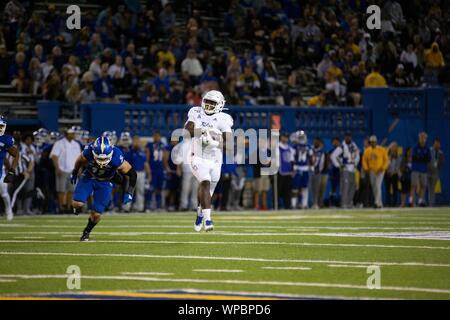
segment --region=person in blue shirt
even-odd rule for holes
[[[418,201],[418,206],[425,206],[425,194],[427,187],[427,177],[428,165],[431,160],[431,154],[430,149],[427,145],[427,134],[424,132],[420,132],[418,138],[418,143],[412,150],[412,157],[411,180],[410,206],[414,207],[416,202],[415,201],[416,192],[419,196]]]
[[[134,136],[132,140],[132,146],[129,155],[130,160],[129,161],[132,166],[137,172],[137,180],[135,194],[135,201],[133,205],[133,210],[140,212],[144,211],[145,207],[145,191],[146,177],[150,180],[150,168],[149,164],[146,159],[146,155],[143,149],[141,144],[141,140],[139,136]]]
[[[160,209],[162,204],[162,191],[164,183],[164,167],[163,163],[164,145],[161,140],[161,134],[156,130],[153,134],[153,142],[149,142],[146,146],[146,158],[150,166],[151,178],[151,185],[153,193],[155,197],[156,205],[156,209]],[[149,196],[152,198],[152,195]]]
[[[11,135],[5,134],[7,123],[6,119],[2,116],[0,116],[0,163],[3,164],[7,153],[14,157],[13,161],[7,173],[4,177],[4,182],[9,183],[13,181],[15,176],[15,172],[18,165],[19,159],[19,152],[15,144],[15,140]],[[4,175],[2,165],[0,165],[0,179]]]
[[[131,203],[124,205],[121,200],[122,197],[126,190],[125,191],[126,186],[122,183],[117,185],[113,189],[112,196],[113,202],[112,200],[111,206],[117,211],[122,211],[129,212],[131,208]],[[126,131],[121,133],[118,141],[117,148],[121,151],[123,155],[125,160],[129,162],[134,169],[134,167],[131,161],[131,147],[132,141],[131,134]]]
[[[85,203],[92,193],[93,199],[92,211],[88,220],[88,223],[81,236],[80,241],[88,241],[90,233],[95,226],[101,219],[101,215],[105,210],[110,202],[113,185],[112,181],[115,181],[118,171],[127,182],[127,188],[123,198],[123,205],[133,201],[133,195],[137,176],[136,172],[124,157],[120,149],[112,145],[107,137],[102,136],[98,138],[91,144],[87,145],[76,161],[74,168],[70,177],[71,183],[77,186],[73,195],[72,206],[74,214],[79,214]],[[82,173],[78,182],[77,181],[81,169],[83,169]]]

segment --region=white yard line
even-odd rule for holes
[[[341,268],[362,268],[367,269],[368,265],[354,265],[338,264],[329,264],[328,267]]]
[[[173,275],[173,273],[157,272],[123,272],[120,274],[125,275],[155,275],[164,276]]]
[[[307,287],[338,288],[336,289],[353,289],[370,290],[364,285],[359,285],[335,283],[298,282],[282,281],[261,281],[239,280],[206,279],[171,278],[144,277],[130,276],[96,276],[82,275],[83,279],[104,280],[114,280],[137,281],[184,283],[201,283],[224,284],[253,285],[282,286]],[[381,286],[380,291],[392,291],[411,292],[434,293],[450,294],[450,290],[447,289],[431,288],[405,287],[393,286]],[[2,274],[0,277],[4,278],[21,279],[66,279],[69,275],[36,275],[14,274]]]
[[[314,263],[337,264],[346,264],[392,266],[410,266],[433,267],[450,267],[450,264],[442,263],[427,263],[410,261],[406,262],[393,262],[371,261],[352,261],[330,260],[298,259],[285,259],[265,258],[243,257],[206,256],[184,255],[163,255],[141,254],[109,253],[82,253],[60,252],[28,252],[6,251],[0,251],[0,255],[15,255],[60,256],[86,256],[91,258],[104,257],[146,258],[155,259],[208,260],[239,261],[266,262],[276,262],[299,263]]]
[[[306,232],[299,232],[295,233],[291,232],[282,232],[278,233],[268,232],[254,232],[250,233],[230,232],[216,231],[212,233],[208,233],[208,237],[219,236],[241,236],[245,237],[260,236],[306,236],[329,237],[349,237],[372,238],[401,239],[406,240],[410,239],[417,240],[425,240],[450,241],[450,231],[435,230],[432,232],[446,232],[445,236],[435,235],[420,235],[420,234],[402,237],[402,236],[395,235],[399,233],[391,233],[393,234],[385,233],[374,234],[362,233],[328,233]],[[96,232],[97,235],[122,236],[161,235],[198,235],[197,232],[138,232],[108,232],[102,231],[100,232]],[[72,234],[73,235],[79,235],[79,233],[73,232],[41,231],[1,231],[0,234],[52,234],[59,235],[63,234],[66,235]]]
[[[268,266],[264,267],[260,267],[263,269],[276,270],[310,270],[313,268],[305,267],[277,267]]]
[[[193,269],[192,271],[197,272],[201,272],[218,273],[239,273],[243,272],[243,270],[233,269]]]
[[[394,249],[405,248],[409,249],[442,250],[450,250],[450,246],[446,247],[438,246],[424,246],[402,245],[365,244],[345,243],[318,243],[296,242],[280,242],[272,241],[274,242],[244,241],[180,241],[148,240],[92,240],[86,243],[118,243],[127,244],[131,243],[138,244],[195,244],[218,245],[272,245],[301,246],[324,247],[353,247],[376,248],[390,248]],[[34,240],[0,240],[0,243],[71,243],[78,244],[81,242],[77,240]],[[74,237],[71,235],[60,235],[63,237]],[[42,236],[37,238],[43,238]]]

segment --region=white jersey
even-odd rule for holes
[[[222,112],[216,113],[208,116],[204,111],[202,107],[197,106],[190,109],[188,113],[188,118],[187,122],[194,122],[194,129],[207,129],[212,137],[216,140],[221,141],[223,133],[232,133],[233,119],[229,114]],[[220,147],[203,146],[200,137],[194,137],[192,141],[192,156],[198,157],[216,162],[222,163],[222,151]]]

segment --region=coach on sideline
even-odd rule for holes
[[[73,186],[70,182],[69,178],[75,164],[75,162],[81,152],[80,144],[74,139],[75,135],[75,131],[72,129],[68,129],[65,134],[64,138],[55,142],[55,143],[50,154],[55,169],[56,185],[56,190],[58,197],[59,213],[69,213],[70,211],[69,204],[71,203],[73,190]]]
[[[381,193],[382,184],[385,172],[387,170],[389,163],[388,157],[386,149],[378,145],[377,144],[377,137],[373,134],[369,139],[370,146],[364,150],[363,159],[362,165],[365,172],[369,174],[374,200],[376,208],[383,208],[382,197],[382,191]]]

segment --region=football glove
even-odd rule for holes
[[[14,178],[15,175],[13,171],[9,171],[5,177],[4,180],[5,183],[9,183],[13,182]]]
[[[125,193],[123,197],[123,203],[124,205],[132,201],[133,200],[133,196],[129,193]]]
[[[70,180],[71,184],[75,185],[77,182],[78,176],[78,172],[75,171],[77,170],[73,170],[70,176]]]

